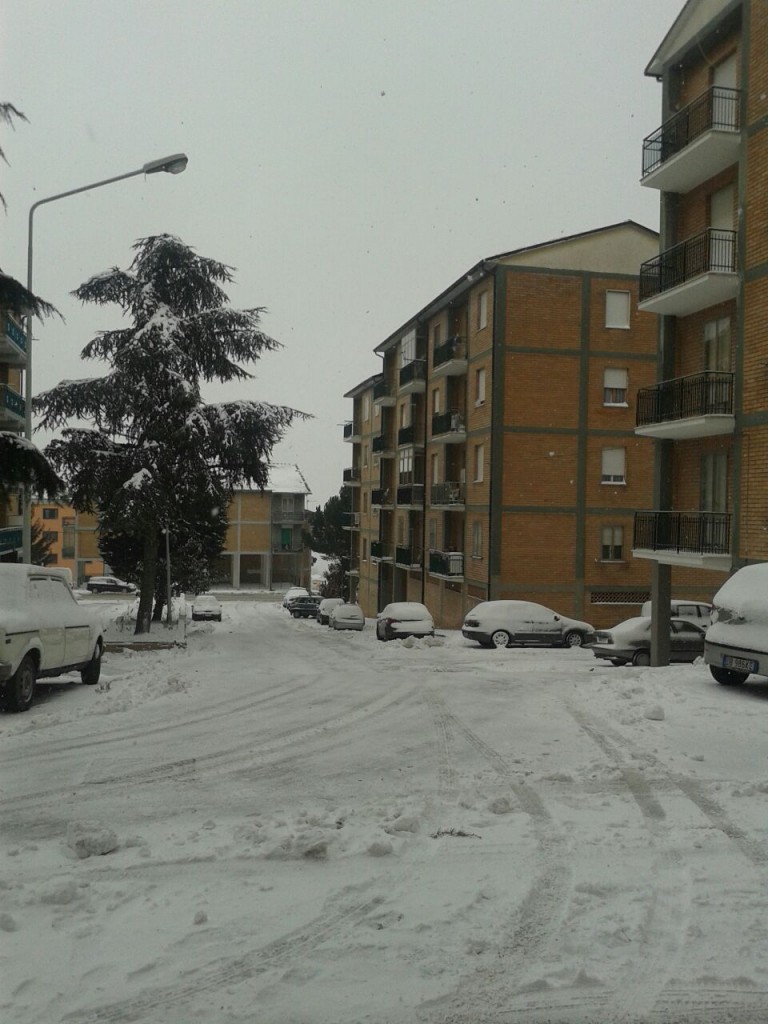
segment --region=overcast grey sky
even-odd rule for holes
[[[137,168],[151,159],[184,150],[190,159],[185,174],[138,177],[44,206],[35,213],[34,291],[57,306],[67,319],[36,329],[34,393],[67,378],[101,374],[101,364],[79,360],[79,352],[98,329],[117,326],[117,310],[81,307],[69,293],[88,277],[113,265],[127,266],[137,237],[173,232],[201,253],[237,268],[229,299],[235,307],[266,306],[263,328],[285,346],[253,367],[254,381],[209,389],[206,398],[254,398],[295,406],[316,418],[291,430],[275,457],[300,464],[318,505],[337,492],[352,454],[339,426],[352,412],[342,393],[378,369],[373,347],[483,256],[630,218],[657,228],[658,195],[638,185],[642,138],[660,122],[660,88],[643,70],[683,4],[678,0],[376,0],[1,0],[0,99],[15,103],[31,121],[3,131],[1,144],[11,165],[0,170],[8,212],[0,215],[0,267],[25,281],[28,207],[41,198]]]

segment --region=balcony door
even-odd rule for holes
[[[700,535],[701,551],[707,553],[727,551],[726,541],[728,529],[725,514],[727,510],[727,455],[724,451],[705,454],[701,461],[701,483],[700,506],[703,513],[712,513],[701,515]]]

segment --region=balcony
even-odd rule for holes
[[[15,318],[6,312],[2,316],[2,330],[0,334],[0,359],[5,363],[12,366],[25,367],[27,362],[26,345],[26,335],[24,330]]]
[[[23,429],[25,424],[25,400],[7,384],[0,384],[0,429],[13,431]]]
[[[348,517],[348,522],[342,525],[342,529],[351,531],[360,529],[360,512],[347,513]]]
[[[391,546],[388,542],[378,541],[371,541],[370,556],[372,561],[392,561],[392,550]]]
[[[424,484],[413,484],[411,485],[402,485],[397,488],[397,505],[400,507],[423,508],[424,502]]]
[[[282,525],[296,525],[304,523],[305,519],[305,513],[303,508],[293,508],[273,507],[272,512],[272,523]]]
[[[416,548],[410,547],[397,546],[395,549],[395,564],[400,567],[409,569],[421,567],[421,554]]]
[[[646,187],[679,193],[686,193],[739,160],[740,132],[740,107],[741,95],[739,90],[716,86],[711,88],[667,121],[643,141],[643,164],[641,184]]]
[[[401,368],[399,375],[399,391],[400,395],[404,395],[424,392],[426,387],[426,366],[423,359],[417,359],[408,363]]]
[[[442,552],[432,550],[429,554],[429,575],[437,576],[455,581],[463,579],[464,565],[464,555],[460,552]]]
[[[463,417],[458,411],[435,414],[432,418],[432,439],[433,443],[450,444],[464,443],[466,439],[466,428]]]
[[[403,427],[398,430],[398,447],[416,447],[423,448],[424,444],[423,438],[420,435],[421,431],[414,425]]]
[[[356,443],[360,443],[361,439],[360,427],[350,422],[348,422],[343,425],[343,438],[345,442]]]
[[[638,390],[635,434],[642,436],[675,440],[713,436],[733,433],[735,425],[733,409],[734,375],[729,372],[705,371],[700,373],[661,382],[654,386]]]
[[[433,484],[431,488],[431,506],[434,508],[443,508],[449,510],[463,510],[465,499],[465,488],[463,484],[454,481],[450,481],[437,484]]]
[[[374,455],[378,455],[385,458],[394,457],[395,453],[394,447],[391,441],[386,435],[382,434],[373,438],[371,448]]]
[[[730,541],[731,514],[702,511],[683,512],[669,511],[642,511],[635,513],[633,545],[633,556],[666,564],[727,571],[731,568]]]
[[[372,507],[387,508],[392,508],[394,503],[392,494],[389,488],[380,488],[372,490],[371,495],[371,503]]]
[[[373,400],[374,406],[383,407],[388,407],[396,405],[396,398],[393,387],[385,380],[381,380],[374,385],[373,390]]]
[[[343,484],[347,486],[360,486],[361,478],[361,471],[359,467],[353,467],[343,470]]]
[[[736,297],[739,286],[736,255],[736,231],[711,228],[674,246],[641,265],[638,308],[642,311],[665,315],[685,316]]]
[[[448,376],[458,376],[465,375],[467,371],[466,346],[462,337],[454,336],[441,345],[434,348],[433,357],[432,377],[435,379]]]

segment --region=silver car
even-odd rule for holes
[[[365,624],[364,614],[361,607],[355,603],[342,603],[334,606],[330,612],[329,624],[332,629],[337,630],[351,630],[362,631]]]
[[[651,616],[641,616],[628,619],[609,630],[597,632],[596,640],[591,649],[596,657],[609,660],[615,665],[632,664],[638,666],[650,666],[651,636]],[[670,623],[670,662],[692,662],[703,655],[705,629],[697,624],[681,618],[671,618]]]
[[[569,618],[537,603],[517,600],[500,600],[480,603],[465,616],[461,635],[486,647],[508,647],[519,645],[558,647],[579,647],[593,642],[595,637],[594,627],[586,622]]]

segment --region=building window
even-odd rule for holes
[[[625,448],[606,448],[602,450],[601,475],[601,482],[605,484],[624,484],[626,481],[625,464]]]
[[[439,414],[440,410],[440,392],[439,388],[435,388],[432,393],[432,407],[433,415]]]
[[[704,323],[704,369],[714,371],[731,371],[731,322],[729,317],[714,320]]]
[[[407,401],[400,404],[399,409],[399,426],[401,429],[410,425],[409,421],[410,419],[410,402]]]
[[[486,389],[486,372],[485,368],[477,368],[475,375],[475,406],[481,406],[485,403]]]
[[[367,562],[368,556],[368,542],[367,538],[362,538],[362,560]]]
[[[405,546],[405,524],[404,520],[401,516],[398,520],[397,533],[397,545],[401,547]]]
[[[480,521],[474,521],[472,528],[472,557],[477,558],[482,558],[482,549],[483,523]]]
[[[401,339],[400,346],[400,366],[401,368],[415,360],[416,354],[416,331],[412,330]]]
[[[727,454],[723,452],[714,452],[702,456],[700,470],[701,474],[700,479],[701,486],[700,501],[700,510],[718,513],[723,513],[727,511]]]
[[[58,519],[59,511],[57,508],[42,508],[42,518],[45,520],[53,520]]]
[[[431,480],[432,484],[436,484],[440,482],[439,473],[439,454],[434,452],[431,456]]]
[[[404,486],[409,485],[413,483],[413,462],[414,456],[413,449],[409,448],[404,448],[399,453],[399,485]]]
[[[363,396],[362,405],[362,418],[364,421],[368,421],[370,416],[370,396],[367,394]]]
[[[478,483],[483,481],[484,477],[484,444],[477,444],[474,449],[474,482]]]
[[[294,510],[294,496],[289,494],[287,495],[281,495],[281,509],[284,514],[293,514]]]
[[[436,323],[432,329],[432,335],[433,349],[439,346],[442,340],[442,323]]]
[[[429,519],[428,528],[428,548],[431,550],[437,550],[437,519],[433,517]]]
[[[607,526],[602,528],[601,539],[601,561],[623,561],[623,526]]]
[[[484,329],[487,325],[488,321],[488,291],[484,289],[478,296],[477,319],[477,326],[478,330]]]
[[[367,514],[368,508],[368,494],[365,490],[362,495],[362,512]]]
[[[606,290],[605,323],[606,328],[628,329],[630,325],[630,291],[618,291]]]
[[[627,406],[628,378],[628,371],[625,369],[607,368],[604,372],[603,404],[607,406]]]
[[[369,448],[368,444],[363,444],[363,451],[362,462],[363,468],[367,468],[369,459]]]

